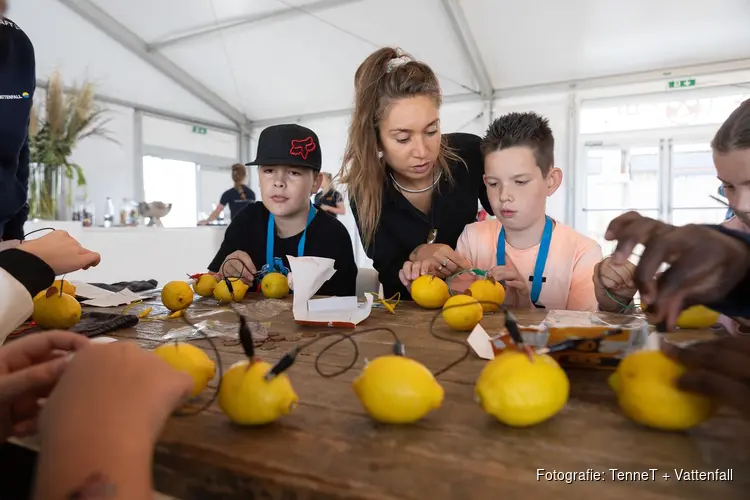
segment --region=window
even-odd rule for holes
[[[168,215],[160,219],[165,227],[189,227],[196,226],[197,218],[196,163],[167,159],[151,156],[143,156],[143,167],[144,194],[147,202],[160,201],[172,205]]]
[[[691,223],[699,223],[715,224],[723,222],[727,209],[709,197],[717,194],[720,183],[715,170],[710,146],[708,142],[693,144],[673,144],[671,153],[672,165],[672,199],[671,222],[676,225],[683,225]]]

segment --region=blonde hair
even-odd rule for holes
[[[247,178],[247,171],[244,165],[238,163],[231,166],[231,176],[236,185],[240,183]]]
[[[395,100],[417,96],[427,96],[439,107],[442,103],[441,89],[436,75],[427,64],[417,61],[399,49],[387,47],[373,52],[358,68],[355,74],[355,103],[340,175],[340,182],[347,185],[347,191],[357,208],[360,234],[366,247],[371,243],[379,223],[381,213],[383,188],[386,177],[385,163],[377,154],[381,147],[378,126],[389,106]],[[461,161],[459,157],[448,148],[443,137],[436,163],[451,182],[452,178],[447,159]]]

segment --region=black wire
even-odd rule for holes
[[[258,271],[254,272],[250,272],[249,269],[244,262],[240,258],[232,257],[225,260],[222,265],[220,269],[220,273],[224,280],[228,280],[230,278],[237,280],[242,279],[242,272],[246,271],[254,277],[261,273]],[[240,263],[242,267],[242,271],[241,271],[239,276],[230,276],[225,273],[225,266],[232,261],[236,261]]]
[[[385,327],[376,327],[371,329],[361,330],[348,334],[340,332],[332,332],[326,335],[312,339],[296,347],[298,353],[315,343],[322,340],[335,336],[341,337],[325,346],[315,357],[314,368],[319,375],[325,378],[331,378],[342,374],[354,368],[359,358],[359,347],[352,337],[377,331],[386,331],[392,335],[396,343],[401,345],[401,342],[396,333],[392,329]],[[354,349],[354,355],[352,361],[345,367],[337,371],[329,373],[324,373],[320,368],[319,363],[324,353],[331,348],[343,341],[350,341]]]
[[[29,235],[31,235],[38,232],[45,231],[54,231],[57,229],[50,227],[45,227],[47,228],[43,228],[37,229],[25,234],[23,237],[24,241]]]
[[[220,390],[223,376],[223,369],[221,357],[218,348],[211,338],[193,323],[188,319],[187,310],[182,315],[182,320],[190,326],[194,328],[195,332],[202,336],[204,340],[207,340],[215,354],[216,360],[216,365],[218,365],[218,384],[211,398],[201,406],[193,411],[176,410],[173,416],[181,417],[194,416],[200,414],[211,406],[217,398]]]

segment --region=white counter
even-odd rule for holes
[[[160,286],[171,280],[187,280],[187,274],[203,273],[220,248],[226,227],[213,227],[209,226],[186,228],[135,227],[85,228],[78,222],[48,221],[29,221],[25,226],[25,233],[45,227],[50,227],[67,231],[85,247],[102,254],[101,264],[94,268],[69,274],[68,279],[90,282],[111,283],[125,281],[156,279]],[[44,232],[29,235],[29,240],[41,236]]]

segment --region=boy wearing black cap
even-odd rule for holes
[[[207,269],[212,272],[241,277],[248,284],[257,284],[262,275],[272,270],[288,273],[289,267],[287,255],[324,257],[334,259],[336,272],[317,292],[322,295],[349,296],[356,294],[357,267],[354,259],[352,242],[347,230],[335,217],[315,207],[309,198],[319,190],[321,179],[322,156],[317,135],[311,130],[295,124],[268,126],[259,136],[257,159],[247,165],[258,165],[261,201],[250,204],[237,214],[227,229],[221,248]]]

